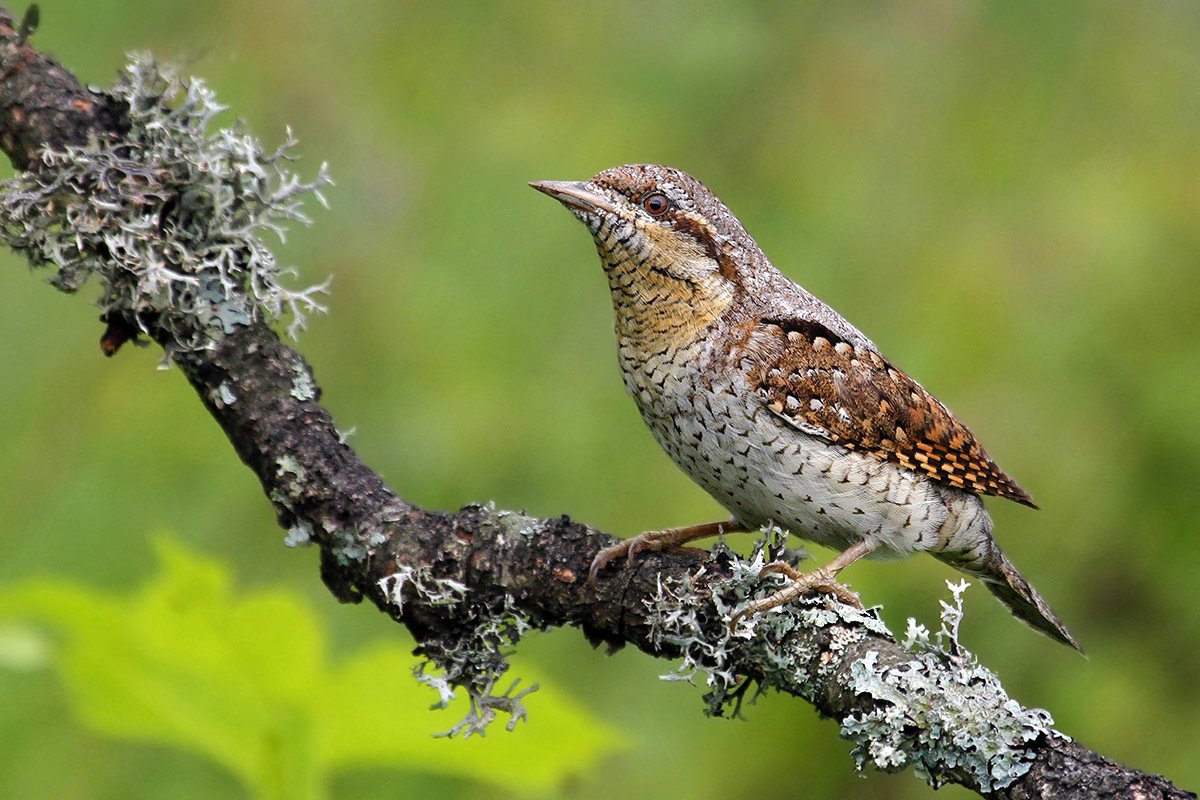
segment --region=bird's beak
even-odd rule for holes
[[[603,213],[616,214],[617,212],[608,198],[598,192],[587,183],[581,182],[557,181],[533,181],[528,184],[533,188],[554,198],[569,207],[593,214]]]

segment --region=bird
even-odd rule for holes
[[[767,565],[760,574],[783,572],[792,582],[769,597],[753,601],[733,616],[735,622],[815,591],[861,606],[856,594],[837,581],[838,573],[860,558],[893,559],[924,551],[965,574],[979,579],[1015,616],[1049,637],[1083,652],[1056,613],[999,548],[982,496],[997,496],[1037,509],[1030,495],[996,465],[963,422],[840,314],[777,269],[734,215],[704,184],[681,170],[657,164],[632,164],[609,168],[584,181],[531,181],[531,187],[559,201],[591,232],[611,292],[620,371],[644,421],[670,459],[732,515],[728,520],[646,532],[601,550],[592,562],[589,579],[593,584],[609,563],[645,552],[679,549],[697,538],[777,526],[839,553],[823,567],[802,573],[782,561]]]

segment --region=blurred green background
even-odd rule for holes
[[[980,589],[970,591],[963,637],[1022,702],[1049,708],[1061,729],[1113,758],[1200,787],[1194,732],[1200,701],[1195,681],[1200,638],[1200,490],[1200,5],[1183,2],[678,4],[197,2],[45,0],[36,39],[90,84],[109,84],[128,50],[145,49],[206,79],[247,126],[274,145],[290,123],[301,137],[301,173],[332,164],[331,209],[277,250],[310,283],[334,273],[331,315],[315,320],[300,344],[325,390],[325,401],[362,455],[411,501],[441,509],[484,500],[546,516],[564,513],[619,534],[719,518],[722,511],[659,453],[618,380],[606,287],[586,231],[526,180],[583,178],[618,162],[668,162],[701,177],[736,212],[776,265],[842,312],[956,411],[1044,510],[991,502],[1000,541],[1085,645],[1087,660],[1025,629]],[[315,551],[286,551],[267,502],[176,371],[156,371],[160,353],[129,347],[111,362],[100,355],[93,286],[74,298],[57,294],[5,251],[0,280],[9,310],[0,319],[0,591],[45,576],[121,596],[158,574],[153,538],[162,533],[225,565],[239,591],[283,591],[313,609],[335,660],[384,641],[411,647],[405,633],[368,608],[337,606],[318,582]],[[655,679],[671,665],[631,651],[606,657],[569,629],[524,641],[514,674],[546,684],[617,733],[626,749],[604,749],[550,789],[497,784],[409,762],[337,773],[333,797],[687,797],[926,798],[930,790],[909,774],[855,776],[836,728],[796,700],[765,696],[739,721],[704,719],[699,689]],[[232,776],[185,749],[108,737],[86,725],[55,671],[35,664],[0,670],[0,798],[249,797]],[[855,565],[846,579],[900,631],[909,615],[932,623],[950,571],[929,558]],[[539,723],[539,695],[531,695],[529,724],[511,735],[498,728],[480,745],[437,741],[464,759],[505,757],[492,740],[530,735]],[[425,712],[433,693],[413,706],[408,735],[422,741],[458,718]]]

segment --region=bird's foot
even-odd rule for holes
[[[814,592],[827,594],[835,598],[840,602],[861,609],[865,608],[858,594],[836,580],[836,571],[823,567],[807,572],[801,572],[785,562],[777,561],[763,567],[759,574],[760,579],[769,574],[784,574],[793,582],[768,596],[749,603],[733,615],[729,627],[734,631],[740,621],[790,602],[801,596]]]
[[[730,532],[743,531],[743,527],[732,521],[726,521],[683,527],[648,531],[601,550],[593,560],[588,572],[588,583],[594,586],[599,572],[612,562],[623,557],[629,565],[639,553],[668,551],[673,552],[705,552],[697,548],[685,547],[685,543],[698,539]]]
[[[613,561],[624,558],[627,564],[631,564],[639,553],[668,551],[677,552],[687,551],[704,552],[698,548],[686,547],[676,541],[678,529],[648,531],[630,539],[623,540],[614,545],[603,549],[595,556],[589,569],[588,578],[589,584],[594,584],[600,571]]]

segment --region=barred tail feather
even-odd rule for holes
[[[960,570],[983,580],[990,592],[1018,618],[1053,639],[1069,646],[1082,653],[1083,649],[1050,606],[998,548],[993,548],[983,565],[976,563],[968,566],[947,553],[937,553],[939,558]]]

